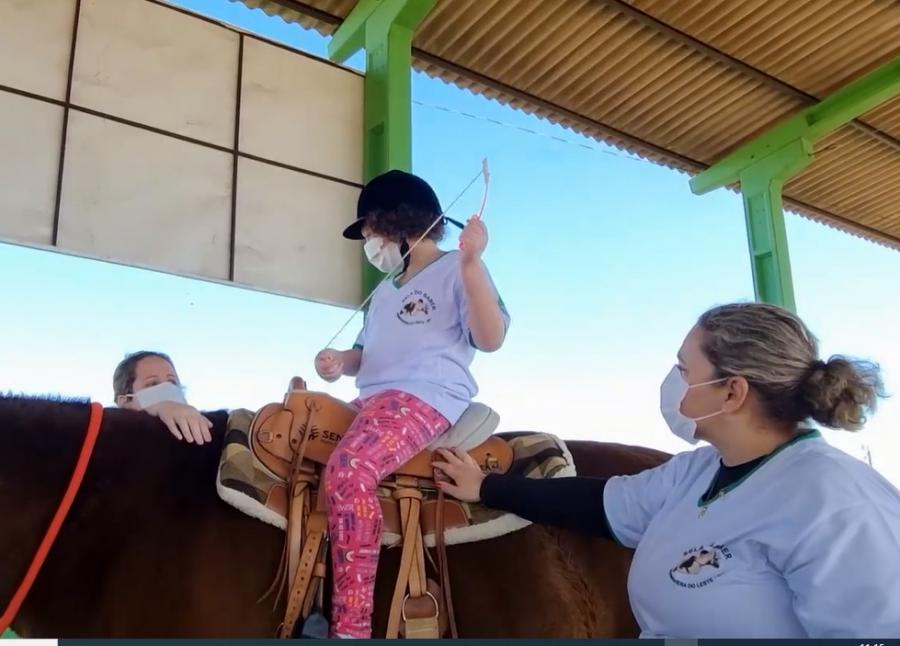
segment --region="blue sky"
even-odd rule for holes
[[[569,438],[585,438],[645,445],[672,451],[688,447],[670,435],[658,412],[658,388],[682,339],[700,313],[714,304],[754,298],[740,196],[722,190],[699,198],[690,194],[687,176],[634,158],[548,123],[417,73],[413,75],[413,108],[414,170],[431,182],[446,205],[489,158],[492,174],[490,200],[484,217],[492,238],[485,258],[514,319],[506,346],[498,353],[477,358],[474,371],[483,389],[479,398],[499,410],[504,430],[543,430]],[[0,314],[0,390],[90,396],[110,404],[112,369],[125,353],[150,347],[171,353],[193,403],[201,407],[254,408],[279,398],[291,374],[303,374],[313,386],[347,398],[354,396],[352,380],[329,386],[315,378],[311,359],[346,319],[348,311],[317,304],[9,245],[0,245],[0,262],[5,306]],[[900,386],[900,316],[896,289],[900,279],[900,254],[792,215],[787,218],[799,312],[822,341],[823,353],[855,354],[881,362],[891,391]],[[316,54],[324,55],[328,39],[224,0],[184,0],[175,3]],[[830,440],[857,455],[862,441],[871,445],[875,466],[900,484],[900,403],[888,399],[863,435],[827,434]],[[476,187],[465,195],[451,214],[462,219],[477,208],[481,193]],[[359,325],[351,325],[341,342],[348,347]],[[364,59],[358,55],[351,63],[360,68]]]

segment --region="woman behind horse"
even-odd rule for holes
[[[804,423],[810,419],[832,429],[859,430],[883,393],[878,368],[873,364],[836,357],[821,361],[814,337],[797,317],[781,308],[760,304],[736,304],[708,310],[684,340],[676,365],[661,385],[661,412],[673,433],[693,444],[702,439],[711,445],[680,454],[659,467],[631,476],[602,479],[576,478],[542,481],[483,474],[465,454],[444,451],[445,462],[434,465],[454,480],[444,491],[462,499],[510,511],[531,520],[609,537],[636,551],[629,575],[629,598],[644,637],[701,638],[900,637],[900,492],[866,464],[832,447]]]
[[[153,351],[140,351],[128,355],[117,365],[113,377],[114,396],[117,406],[127,409],[140,410],[160,419],[176,438],[199,446],[212,441],[210,433],[213,423],[186,401],[181,383],[171,358],[164,353]]]

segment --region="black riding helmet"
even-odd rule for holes
[[[343,237],[352,240],[363,240],[362,230],[368,215],[378,211],[396,211],[402,206],[414,211],[427,213],[436,218],[443,212],[438,198],[431,186],[422,178],[402,170],[391,170],[372,179],[365,185],[360,193],[357,204],[357,219],[343,231]],[[461,226],[457,221],[444,217],[445,221]]]

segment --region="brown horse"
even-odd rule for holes
[[[113,409],[106,412],[96,449],[80,492],[53,549],[13,627],[22,637],[273,637],[282,613],[271,600],[257,603],[277,571],[284,537],[280,531],[243,515],[218,500],[214,484],[227,414],[211,413],[217,431],[211,444],[199,447],[174,440],[156,419],[141,412]],[[631,637],[638,632],[627,601],[625,582],[631,554],[609,541],[536,526],[500,538],[448,548],[459,634],[470,637]],[[66,486],[87,428],[89,409],[85,403],[0,396],[0,611],[5,606],[27,567]],[[647,449],[589,442],[570,442],[570,447],[580,475],[603,476],[637,472],[665,461],[666,454]],[[383,633],[400,550],[385,550],[376,591],[375,634]]]

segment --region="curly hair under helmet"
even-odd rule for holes
[[[357,203],[357,220],[342,232],[346,239],[363,240],[362,229],[366,225],[379,235],[397,242],[420,236],[425,233],[442,213],[440,202],[431,186],[418,176],[399,170],[392,170],[373,179],[362,188]],[[427,237],[434,240],[442,239],[444,232],[444,222],[440,221],[429,232]]]

